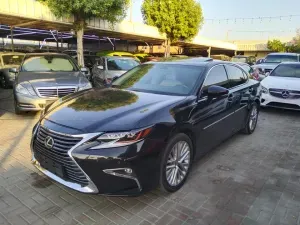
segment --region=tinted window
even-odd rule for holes
[[[275,69],[274,69],[270,75],[270,76],[287,77],[291,77],[300,78],[300,64],[285,64],[287,65],[282,64],[284,65],[280,65]]]
[[[131,70],[123,75],[113,82],[112,86],[114,87],[127,89],[137,91],[155,93],[175,95],[189,95],[197,83],[197,81],[204,71],[204,67],[194,66],[181,65],[167,64],[143,64]]]
[[[215,66],[217,67],[213,67],[207,76],[204,83],[202,90],[203,93],[206,93],[207,89],[211,86],[214,85],[221,86],[225,88],[229,88],[229,83],[226,72],[224,66]]]
[[[32,72],[50,72],[54,71],[59,72],[66,72],[77,71],[78,69],[75,65],[73,60],[69,57],[64,55],[44,55],[40,56],[36,55],[37,56],[32,56],[26,57],[22,66],[21,71]]]
[[[244,74],[242,70],[239,68],[235,66],[230,65],[226,65],[226,68],[228,76],[230,81],[231,87],[234,87],[242,84],[246,82],[247,80],[247,79]]]
[[[297,62],[298,60],[298,56],[294,55],[268,55],[265,60],[265,63],[273,63],[290,62]]]
[[[107,60],[107,64],[108,70],[126,70],[126,71],[131,69],[136,66],[140,64],[139,63],[133,59],[119,58],[115,58],[117,59],[109,59]]]

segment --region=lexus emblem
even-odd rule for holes
[[[282,97],[284,98],[288,98],[290,95],[289,91],[285,90],[282,92]]]
[[[44,144],[45,146],[46,147],[50,149],[52,149],[54,144],[54,141],[52,137],[48,136],[45,138]]]

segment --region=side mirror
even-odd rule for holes
[[[267,72],[265,75],[266,77],[270,75],[270,72]]]
[[[103,70],[105,68],[101,65],[97,66],[98,69]]]
[[[209,87],[207,92],[209,97],[219,97],[224,95],[228,95],[229,94],[229,90],[223,87],[214,85]]]
[[[85,73],[88,72],[88,69],[84,67],[83,66],[80,70],[80,71]]]
[[[9,68],[9,72],[12,73],[16,74],[17,72],[18,74],[18,69],[16,68]]]

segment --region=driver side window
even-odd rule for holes
[[[215,85],[220,86],[226,88],[230,88],[230,84],[224,67],[223,65],[219,65],[214,67],[213,67],[209,73],[208,74],[204,82],[202,89],[202,96],[207,96],[207,91],[210,86]]]

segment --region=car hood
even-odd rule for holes
[[[300,78],[285,77],[281,77],[269,76],[262,81],[261,80],[261,85],[267,88],[273,88],[280,89],[293,90],[300,91]]]
[[[61,100],[61,103],[58,101],[52,106],[46,114],[42,122],[50,129],[56,124],[62,127],[65,127],[79,131],[79,133],[90,133],[110,131],[126,131],[151,125],[145,118],[149,118],[149,116],[155,116],[156,111],[164,109],[169,110],[169,106],[186,98],[183,96],[172,96],[122,90],[110,88],[104,89],[92,89],[88,91],[77,93]]]
[[[251,67],[254,69],[258,68],[263,69],[270,69],[272,70],[280,64],[278,63],[261,63],[263,64],[258,64]]]
[[[79,82],[86,79],[80,72],[20,72],[18,75],[18,83],[24,82],[27,81],[31,83],[34,87],[41,87],[62,86],[78,86]]]

